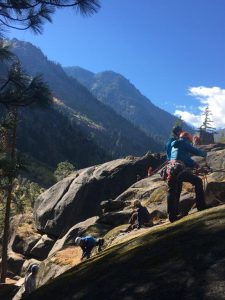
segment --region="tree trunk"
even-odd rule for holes
[[[6,207],[5,211],[4,228],[2,246],[2,259],[1,278],[1,283],[5,283],[6,277],[7,268],[8,250],[9,235],[10,225],[9,223],[10,219],[11,204],[12,198],[13,182],[15,174],[16,152],[16,143],[17,121],[17,110],[15,107],[12,112],[13,120],[12,138],[11,149],[9,149],[10,153],[10,158],[12,165],[13,170],[10,170],[8,177],[8,185],[7,192]]]

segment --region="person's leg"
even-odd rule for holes
[[[102,247],[104,243],[104,239],[102,238],[101,238],[97,240],[96,246],[98,246],[98,252],[102,251]]]
[[[88,245],[86,248],[85,255],[86,253],[85,257],[88,259],[89,257],[90,259],[91,253],[93,249],[96,245],[90,245],[92,246]]]
[[[137,212],[136,212],[132,213],[132,214],[129,220],[129,224],[133,225],[136,221],[137,219]]]
[[[121,233],[125,233],[130,231],[134,229],[136,226],[138,215],[137,217],[137,212],[133,212],[128,222],[130,225],[125,229],[120,230]]]
[[[176,193],[177,197],[177,203],[179,204],[180,197],[182,190],[182,186],[183,182],[179,180],[179,176],[178,175],[177,184],[177,195]]]
[[[196,200],[196,206],[198,210],[202,210],[206,208],[205,198],[204,193],[202,179],[192,173],[193,172],[188,171],[184,171],[180,174],[179,175],[179,180],[183,182],[188,182],[195,186]]]
[[[138,212],[134,212],[131,217],[130,219],[131,229],[137,228],[138,226]]]
[[[168,182],[168,186],[167,203],[167,210],[169,218],[170,221],[173,222],[177,219],[178,211],[179,198],[178,197],[178,189],[180,186],[178,187],[178,183],[176,179],[172,179],[172,180]]]

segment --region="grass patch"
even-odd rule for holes
[[[51,256],[51,261],[62,266],[67,265],[71,266],[71,267],[76,265],[80,263],[80,259],[82,255],[82,251],[81,251],[80,247],[69,247],[57,252],[52,258]]]

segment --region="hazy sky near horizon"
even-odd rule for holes
[[[225,78],[224,74],[225,68],[225,0],[141,0],[137,1],[125,0],[101,0],[102,7],[98,13],[90,17],[83,18],[70,9],[61,10],[54,14],[52,24],[46,23],[42,35],[35,35],[28,31],[21,32],[12,29],[6,34],[11,38],[15,37],[22,40],[28,41],[39,47],[49,59],[58,62],[63,66],[79,66],[96,73],[107,70],[111,70],[122,74],[156,105],[174,114],[180,115],[185,120],[193,125],[198,126],[201,122],[201,114],[205,106],[209,105],[215,125],[219,127],[225,127]]]

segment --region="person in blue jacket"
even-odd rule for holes
[[[179,136],[182,131],[182,128],[179,126],[175,126],[172,131],[172,135],[167,141],[165,147],[167,158],[167,160],[171,160],[170,159],[171,154],[172,146],[171,144],[178,139],[179,139]]]
[[[81,260],[85,259],[86,257],[88,260],[89,256],[90,258],[91,252],[95,246],[98,246],[98,251],[99,251],[103,250],[100,248],[102,247],[104,243],[104,239],[97,239],[89,235],[90,236],[80,237],[76,237],[75,242],[76,246],[80,246],[83,252],[82,255]]]
[[[173,222],[179,219],[178,208],[179,204],[179,200],[182,188],[182,182],[188,182],[195,186],[196,202],[196,206],[198,210],[202,210],[206,208],[205,198],[204,193],[202,180],[197,175],[193,174],[192,169],[198,166],[191,157],[191,155],[206,157],[207,153],[191,145],[192,137],[189,133],[185,132],[181,132],[179,139],[172,142],[171,147],[172,145],[169,165],[173,171],[176,175],[174,176],[170,176],[168,182],[168,191],[167,200],[169,220]],[[175,162],[182,165],[177,175],[173,170],[173,166]]]

